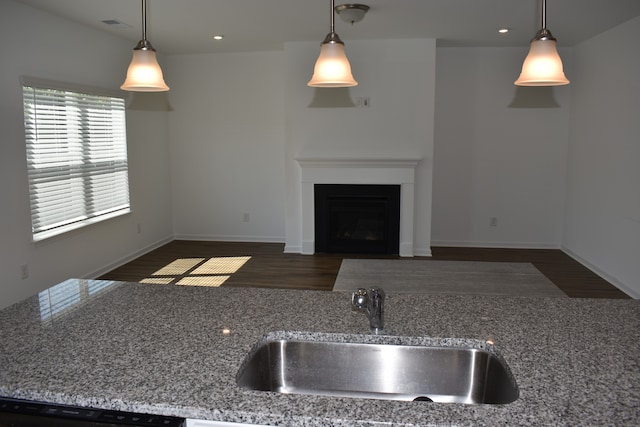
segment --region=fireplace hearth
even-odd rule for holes
[[[401,185],[332,184],[314,184],[315,216],[315,251],[319,253],[360,253],[399,254],[400,220],[400,203]]]

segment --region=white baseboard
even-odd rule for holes
[[[234,235],[203,235],[181,234],[174,235],[174,240],[208,241],[227,242],[266,243],[285,243],[285,238],[280,236],[256,236]]]
[[[432,252],[430,247],[428,248],[414,248],[413,255],[414,256],[432,257]]]
[[[564,246],[560,249],[569,256],[602,278],[610,283],[623,292],[635,299],[640,299],[640,292],[628,285],[620,281],[615,277],[573,252]]]
[[[99,269],[84,275],[80,278],[89,279],[94,279],[103,275],[143,255],[168,243],[174,240],[174,236],[168,236],[127,255],[109,264],[104,266]]]
[[[302,246],[286,245],[285,243],[284,252],[285,253],[294,253],[301,254],[302,252]]]
[[[450,247],[460,247],[483,248],[494,248],[517,249],[562,249],[559,243],[524,242],[501,242],[479,241],[472,241],[432,240],[431,242],[431,246]]]

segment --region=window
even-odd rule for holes
[[[123,97],[97,89],[78,89],[68,85],[40,81],[23,77],[24,116],[33,241],[40,240],[100,221],[130,212],[126,136],[125,105]]]

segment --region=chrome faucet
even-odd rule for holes
[[[352,307],[358,310],[364,311],[368,316],[372,333],[377,334],[384,328],[384,308],[385,292],[380,288],[373,287],[369,289],[359,288],[352,295]]]

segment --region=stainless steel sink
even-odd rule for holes
[[[477,341],[483,349],[452,345],[453,340],[447,340],[447,346],[393,344],[382,342],[374,343],[326,341],[321,341],[290,338],[266,339],[257,344],[245,360],[236,377],[237,385],[246,389],[287,393],[434,402],[477,404],[505,404],[515,401],[519,395],[518,387],[504,360],[483,342]]]

